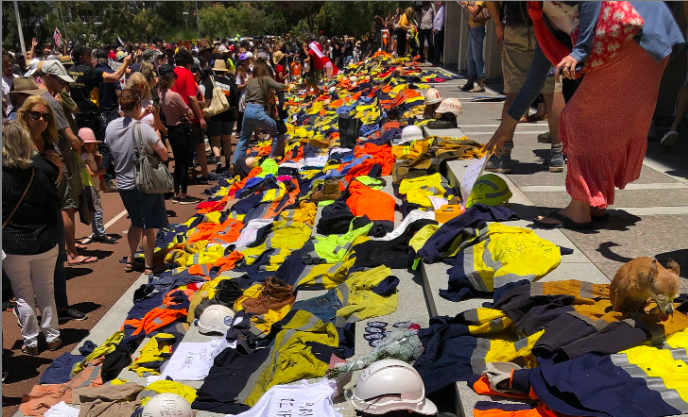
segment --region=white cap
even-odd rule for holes
[[[47,60],[42,63],[41,70],[42,73],[57,77],[66,82],[71,83],[76,82],[67,72],[65,68],[61,62],[57,60]]]

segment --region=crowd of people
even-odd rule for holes
[[[332,78],[338,71],[382,51],[398,57],[412,56],[419,64],[441,64],[444,38],[445,4],[425,1],[374,18],[371,34],[362,38],[310,36],[306,39],[270,38],[212,40],[139,43],[94,48],[77,45],[61,54],[47,46],[39,57],[36,40],[27,54],[3,53],[3,271],[11,283],[26,354],[38,355],[38,335],[42,332],[51,351],[61,347],[59,320],[86,320],[86,314],[69,306],[66,288],[66,267],[96,263],[99,259],[79,254],[90,242],[116,243],[104,228],[100,192],[118,192],[131,220],[125,270],[154,274],[153,254],[156,230],[168,226],[164,194],[147,194],[137,189],[136,174],[139,155],[145,153],[164,163],[173,158],[171,204],[197,204],[202,200],[189,194],[189,184],[210,184],[220,175],[247,175],[256,162],[245,155],[255,133],[265,133],[273,139],[269,157],[279,161],[284,155],[285,93],[301,80],[316,88],[323,75]],[[591,60],[599,3],[583,2],[573,11],[567,6],[545,7],[530,14],[525,2],[463,2],[470,28],[467,52],[468,80],[463,91],[485,92],[483,49],[487,21],[494,18],[502,47],[506,103],[501,124],[486,148],[495,151],[485,168],[490,171],[511,172],[514,128],[538,95],[543,94],[550,129],[551,155],[548,161],[551,171],[561,172],[568,156],[567,190],[573,199],[568,207],[538,220],[542,225],[587,228],[594,219],[605,218],[607,205],[613,204],[614,187],[621,187],[638,178],[646,146],[645,138],[657,98],[660,80],[672,47],[684,41],[676,24],[664,30],[667,14],[649,4],[634,6],[644,21],[642,36],[616,56],[593,56],[601,61],[615,59],[613,63],[576,80],[578,63]],[[572,13],[580,14],[578,41],[561,46],[543,22],[543,15],[562,32],[573,32],[568,16]],[[79,241],[76,237],[76,222],[86,218],[93,228],[90,237]],[[599,117],[609,110],[630,106],[634,110],[619,117]],[[667,146],[674,144],[680,122],[662,140]],[[564,80],[563,86],[547,75],[552,63]],[[135,254],[142,245],[145,260],[141,265]],[[688,101],[688,95],[682,90],[681,101]],[[679,108],[684,114],[688,109],[684,102]]]

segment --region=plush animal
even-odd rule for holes
[[[654,299],[658,308],[658,317],[663,321],[667,320],[669,316],[673,314],[673,300],[679,293],[679,278],[680,266],[670,258],[665,269],[656,259],[648,257],[642,257],[634,259],[620,267],[611,283],[610,294],[613,310],[617,311],[634,312],[643,311]]]

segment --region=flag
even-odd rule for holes
[[[61,38],[61,34],[58,28],[56,26],[53,37],[56,47],[58,48],[60,47],[62,42]]]
[[[120,46],[124,46],[124,43],[119,36],[117,38],[120,45]]]

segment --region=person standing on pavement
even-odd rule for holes
[[[120,105],[123,113],[122,117],[110,123],[106,130],[106,136],[105,140],[112,152],[119,194],[130,218],[131,224],[127,234],[129,249],[125,267],[126,273],[134,270],[136,252],[142,242],[145,259],[145,267],[144,274],[152,276],[154,266],[153,261],[156,229],[168,226],[164,194],[146,194],[141,192],[136,188],[135,175],[135,153],[132,143],[141,141],[144,145],[141,151],[150,154],[157,154],[163,162],[168,160],[167,149],[155,132],[148,124],[138,122],[141,112],[141,98],[139,92],[129,89],[124,89],[120,99]]]
[[[532,21],[528,14],[526,2],[503,2],[500,7],[499,1],[486,1],[485,4],[494,20],[498,39],[498,44],[502,44],[501,60],[504,79],[504,92],[506,96],[502,112],[502,121],[509,117],[507,113],[524,83],[527,77],[536,42]],[[554,77],[547,77],[541,90],[546,105],[547,119],[550,135],[551,148],[549,157],[545,162],[550,172],[562,172],[565,164],[561,141],[558,134],[558,127],[559,115],[564,105],[564,98],[562,92],[562,84],[554,82]],[[511,152],[514,146],[513,137],[516,127],[507,134],[503,148],[489,158],[485,170],[489,172],[510,173],[513,168],[511,157]]]
[[[79,108],[79,113],[75,115],[76,123],[79,128],[87,127],[91,128],[99,141],[103,140],[106,125],[99,107],[91,99],[91,93],[102,83],[119,83],[120,79],[124,75],[132,60],[131,56],[125,57],[122,66],[116,71],[109,73],[93,68],[92,63],[91,51],[82,46],[78,46],[71,52],[76,65],[69,69],[69,74],[75,81],[70,84],[70,94]],[[109,190],[114,190],[116,186],[109,184],[113,179],[112,174],[110,153],[105,144],[101,143],[98,150],[103,156],[103,164],[110,173],[106,173],[105,178],[106,185]],[[66,224],[68,234],[71,226]]]
[[[486,33],[486,26],[487,20],[481,18],[481,12],[485,6],[484,1],[462,1],[458,3],[468,11],[469,36],[467,48],[468,74],[468,81],[460,90],[474,93],[485,91],[484,82],[485,84],[485,68],[483,56],[483,46]]]
[[[177,65],[174,69],[175,74],[177,75],[175,84],[172,88],[172,91],[179,93],[187,106],[192,109],[194,116],[190,119],[191,125],[191,131],[189,137],[189,144],[192,150],[195,149],[202,174],[201,184],[209,185],[210,177],[208,166],[207,156],[205,148],[204,133],[207,129],[207,125],[202,113],[201,105],[198,99],[198,90],[196,82],[191,70],[193,63],[193,58],[190,52],[184,48],[180,48],[175,56],[175,60]],[[185,155],[175,155],[175,160]],[[191,155],[186,156],[191,159]]]
[[[210,74],[206,77],[203,84],[205,88],[204,99],[204,108],[210,106],[215,92],[214,88],[216,87],[220,89],[228,101],[229,108],[223,112],[214,115],[208,118],[207,124],[212,150],[217,168],[215,172],[220,172],[222,168],[221,156],[224,152],[225,160],[225,165],[228,169],[231,163],[232,147],[232,135],[236,118],[236,106],[238,103],[238,91],[235,86],[235,81],[228,76],[225,61],[222,59],[215,59],[215,65],[209,71],[214,72],[214,76]],[[282,54],[279,51],[275,54]]]
[[[413,20],[413,7],[408,7],[403,14],[400,15],[398,23],[396,30],[397,42],[396,52],[398,57],[403,57],[406,55],[407,39],[408,30],[414,27]]]
[[[432,31],[433,33],[435,14],[435,8],[433,2],[429,1],[423,1],[419,26],[419,32],[418,32],[420,47],[420,62],[427,63],[434,57],[435,53]],[[428,49],[427,55],[424,54],[424,46],[427,41]]]
[[[118,102],[122,89],[120,82],[112,83],[101,82],[98,87],[99,98],[101,114],[105,120],[106,125],[119,117],[119,107]],[[97,64],[95,68],[105,73],[114,73],[115,71],[110,68],[108,64],[108,52],[103,49],[99,49],[96,55]],[[110,170],[110,177],[114,176],[114,171],[112,165],[103,167]],[[116,191],[116,187],[110,182],[111,189],[107,191]]]
[[[435,51],[433,59],[433,65],[437,66],[443,63],[443,59],[444,37],[445,16],[446,8],[443,1],[436,1],[436,11],[433,23],[433,39]]]
[[[98,260],[94,257],[87,257],[76,253],[76,247],[72,254],[68,256],[65,223],[70,221],[73,226],[78,199],[77,188],[81,193],[82,184],[78,175],[72,175],[70,167],[75,167],[73,149],[79,149],[81,141],[73,130],[62,105],[55,97],[62,97],[67,84],[75,80],[69,76],[61,61],[52,60],[43,61],[39,73],[47,90],[41,97],[48,103],[52,110],[58,139],[57,146],[60,151],[61,166],[62,174],[57,190],[60,201],[60,213],[56,218],[56,226],[58,245],[58,255],[54,271],[54,279],[55,297],[59,320],[87,320],[87,315],[69,305],[67,295],[65,262],[78,263],[92,263]]]
[[[36,303],[41,313],[40,330],[45,336],[50,351],[55,351],[62,345],[54,296],[53,274],[58,253],[58,243],[55,227],[59,203],[55,188],[59,173],[60,160],[55,151],[48,148],[42,151],[46,154],[46,160],[37,155],[29,133],[16,121],[3,122],[2,133],[2,214],[3,226],[2,230],[3,268],[9,277],[16,300],[14,311],[18,318],[24,343],[21,349],[23,353],[33,356],[38,355],[38,343],[39,325],[36,314]],[[35,96],[26,101],[30,104],[19,109],[19,118],[29,125],[31,134],[41,141],[44,131],[49,130],[49,135],[56,142],[57,136],[52,119],[52,111],[44,99]]]
[[[623,189],[629,183],[639,178],[647,146],[647,134],[656,104],[662,75],[674,47],[686,42],[669,9],[664,3],[618,2],[602,3],[585,1],[574,4],[554,2],[528,2],[528,13],[533,20],[537,40],[527,79],[493,137],[485,147],[488,151],[502,146],[522,115],[541,89],[552,65],[556,66],[555,79],[561,74],[566,78],[575,79],[578,65],[584,65],[585,75],[575,94],[567,103],[561,114],[560,130],[568,158],[566,189],[572,200],[566,208],[537,218],[536,225],[553,228],[586,229],[592,228],[592,220],[607,220],[607,206],[614,204],[615,188]],[[617,19],[614,23],[627,37],[606,36],[608,19],[600,19],[601,14]],[[571,37],[572,49],[560,41],[559,34],[579,33],[577,39]]]

